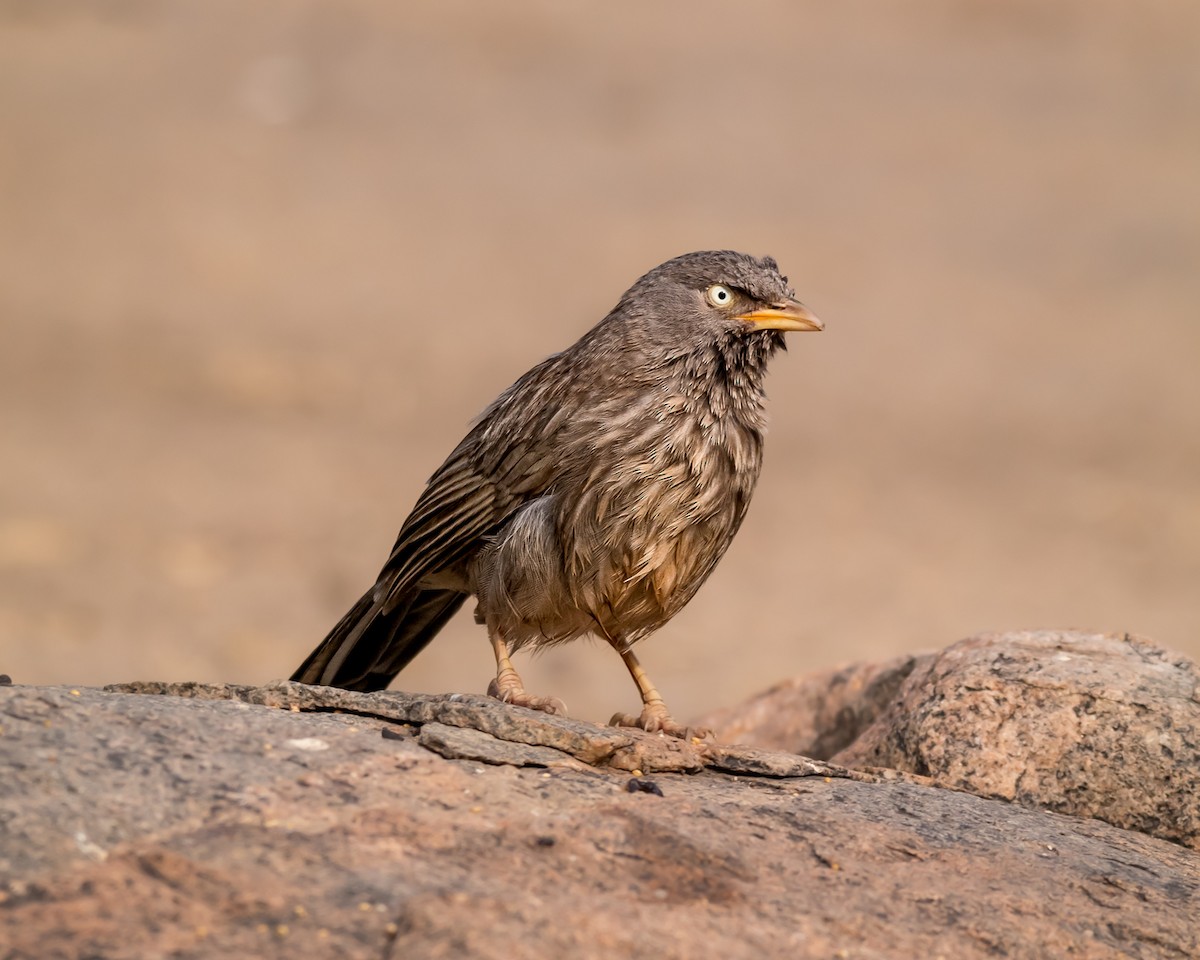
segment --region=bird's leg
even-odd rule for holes
[[[618,713],[610,721],[610,725],[636,727],[652,732],[661,732],[671,736],[687,739],[694,737],[706,737],[711,734],[707,729],[686,727],[679,724],[671,717],[660,694],[631,650],[617,649],[639,690],[644,706],[639,717]]]
[[[487,694],[504,702],[553,714],[566,714],[566,705],[559,698],[533,696],[525,691],[520,677],[515,670],[510,659],[507,643],[500,630],[489,631],[497,667],[497,675],[489,684]]]

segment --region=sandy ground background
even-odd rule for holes
[[[726,246],[774,255],[828,331],[796,337],[770,375],[773,417],[763,481],[740,538],[693,605],[641,649],[644,662],[679,715],[731,702],[782,677],[841,661],[943,645],[981,629],[1072,626],[1137,632],[1200,656],[1200,5],[1186,1],[1053,0],[862,2],[381,3],[367,0],[7,2],[0,4],[0,665],[19,682],[99,683],[140,678],[258,682],[286,675],[372,580],[418,490],[478,411],[523,370],[584,332],[643,270],[686,250]],[[563,696],[576,715],[598,719],[635,705],[634,690],[612,653],[581,642],[525,664],[529,688]],[[483,691],[492,667],[484,635],[464,612],[398,682],[407,689]]]

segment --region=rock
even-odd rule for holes
[[[1194,662],[1132,635],[1047,632],[984,634],[955,644],[913,670],[888,710],[850,746],[836,755],[835,762],[851,766],[882,766],[926,776],[939,785],[1082,817],[1090,817],[1200,849],[1200,670]]]
[[[1140,833],[934,787],[910,778],[883,778],[771,751],[685,744],[668,749],[664,738],[537,715],[481,699],[359,694],[279,683],[266,688],[145,685],[174,696],[13,686],[0,688],[0,955],[5,959],[73,957],[532,957],[917,957],[1188,957],[1200,952],[1200,853]],[[644,757],[634,777],[621,765]]]
[[[848,746],[891,704],[904,681],[918,665],[927,662],[934,654],[901,656],[881,663],[861,663],[807,675],[784,681],[743,703],[719,710],[700,719],[696,724],[712,729],[718,741],[749,744],[770,750],[791,752],[818,759],[827,759]]]
[[[1042,631],[982,635],[962,641],[937,654],[901,658],[878,665],[860,664],[783,683],[739,706],[705,718],[719,736],[770,749],[795,751],[853,768],[888,768],[931,779],[937,785],[1082,817],[1092,817],[1200,849],[1200,670],[1194,662],[1132,635]]]

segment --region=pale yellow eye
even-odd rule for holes
[[[714,284],[707,289],[706,296],[711,305],[718,307],[725,307],[732,303],[733,299],[733,295],[730,289],[723,285],[719,284]]]

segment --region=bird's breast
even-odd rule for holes
[[[762,451],[761,425],[719,415],[680,396],[670,395],[653,411],[643,410],[639,419],[626,414],[600,433],[593,465],[574,498],[563,498],[558,524],[564,551],[565,572],[575,603],[601,621],[626,634],[643,634],[661,625],[688,602],[724,553],[741,523],[761,467]]]

